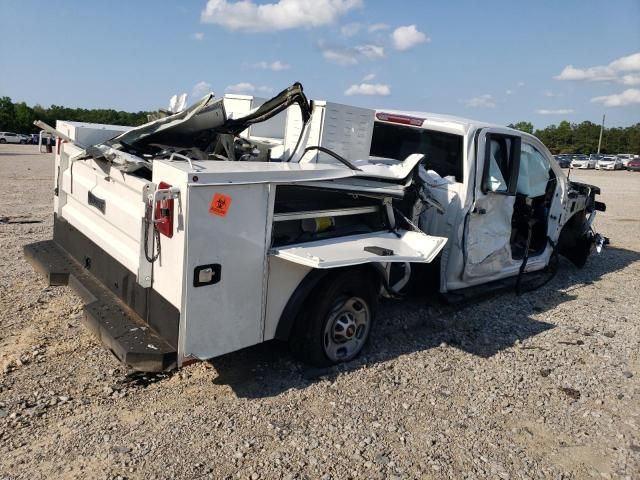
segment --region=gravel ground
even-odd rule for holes
[[[149,378],[129,375],[79,323],[82,303],[68,287],[49,288],[22,258],[22,245],[51,237],[52,156],[36,154],[36,146],[0,146],[0,175],[4,192],[0,205],[0,478],[132,478],[240,478],[259,479],[284,478],[497,478],[530,479],[640,478],[640,364],[639,360],[640,318],[640,172],[574,172],[573,177],[601,186],[609,210],[598,218],[596,227],[612,240],[604,255],[592,257],[582,271],[562,260],[558,275],[542,289],[518,297],[509,291],[472,305],[439,307],[417,300],[383,303],[371,343],[361,358],[347,366],[321,371],[310,369],[292,359],[285,347],[273,342],[184,368],[173,375]]]

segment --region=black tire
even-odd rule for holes
[[[4,144],[6,143],[6,139],[2,138],[0,138],[0,144]]]
[[[21,140],[20,143],[21,144],[23,145],[27,143],[26,142],[25,140]]]
[[[379,285],[377,281],[372,279],[370,271],[359,269],[339,272],[328,276],[320,282],[306,300],[296,319],[289,341],[292,352],[301,361],[319,367],[324,367],[351,360],[359,354],[368,341],[374,321],[377,304]],[[342,336],[343,344],[335,340],[336,336]],[[366,324],[360,320],[367,318]]]

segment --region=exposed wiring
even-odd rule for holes
[[[296,143],[289,157],[286,161],[287,163],[291,161],[295,155],[299,147],[306,130],[308,123],[309,125],[309,121],[308,121],[303,124],[303,125],[300,133]]]
[[[308,146],[303,152],[302,156],[304,156],[307,152],[315,150],[325,153],[331,156],[352,170],[357,171],[361,171],[361,169],[356,166],[352,163],[343,157],[329,149],[321,146]]]

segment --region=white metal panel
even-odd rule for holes
[[[269,202],[269,184],[255,184],[251,185],[230,185],[196,188],[189,186],[187,197],[186,216],[186,264],[183,279],[186,289],[184,301],[182,347],[183,355],[204,359],[220,355],[261,342],[263,337],[263,291],[266,282],[264,273]],[[194,287],[193,276],[195,267],[210,264],[221,264],[221,281],[212,285]],[[225,217],[209,213],[210,204],[216,192],[231,197],[231,203]]]
[[[56,129],[85,146],[89,146],[101,143],[122,133],[132,128],[127,126],[111,125],[82,122],[62,121],[58,120],[56,123]]]
[[[142,179],[124,174],[106,164],[99,164],[92,160],[75,161],[63,172],[60,181],[60,196],[65,198],[60,211],[61,216],[121,263],[133,273],[137,272],[139,264],[139,247],[141,227],[141,219],[144,213],[144,206],[142,202],[142,189],[148,182]],[[104,212],[89,203],[89,193],[105,202]]]
[[[294,159],[294,161],[300,160],[300,155],[307,146],[323,146],[350,160],[365,159],[369,158],[374,121],[375,111],[368,109],[328,102],[315,101],[313,113]],[[287,118],[284,141],[285,149],[285,157],[289,157],[295,147],[303,127],[300,111],[295,108],[290,108]],[[327,154],[310,152],[303,158],[302,162],[340,163]]]
[[[99,213],[93,212],[72,197],[68,197],[68,201],[62,209],[62,217],[72,225],[134,274],[137,272],[139,262],[138,249],[138,241],[133,239],[114,227],[102,218]]]
[[[163,182],[180,189],[180,197],[174,200],[174,213],[173,234],[171,238],[160,234],[160,242],[161,250],[160,255],[153,267],[153,289],[175,306],[180,310],[182,306],[183,283],[181,280],[184,276],[184,272],[186,204],[187,192],[186,183],[181,183],[183,179],[180,171],[172,168],[170,164],[156,163],[153,170],[153,182],[156,186]]]
[[[312,269],[308,266],[274,257],[269,257],[269,267],[266,316],[265,321],[264,336],[263,340],[267,341],[274,338],[283,311],[292,295],[300,283],[304,278]]]
[[[341,165],[282,163],[257,162],[205,161],[192,161],[193,168],[186,162],[171,162],[167,160],[155,160],[154,169],[159,165],[164,164],[183,172],[182,178],[184,182],[190,183],[194,186],[264,183],[290,183],[308,181],[329,180],[350,177],[354,176],[355,172]]]
[[[272,249],[271,255],[293,262],[315,268],[334,268],[369,263],[413,262],[420,263],[428,263],[432,261],[444,246],[448,239],[441,237],[428,236],[420,232],[399,231],[399,237],[392,232],[385,231],[330,239],[299,244]],[[376,247],[391,250],[393,255],[381,255],[367,251],[366,247]]]

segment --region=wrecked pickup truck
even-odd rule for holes
[[[55,170],[53,239],[25,246],[25,255],[52,285],[73,285],[85,299],[85,323],[123,363],[138,371],[167,371],[198,359],[207,359],[272,339],[287,340],[299,359],[319,366],[351,360],[361,351],[371,332],[379,294],[400,298],[410,284],[426,292],[435,279],[442,293],[455,292],[544,269],[561,253],[581,267],[592,249],[605,241],[593,231],[594,214],[605,206],[595,200],[599,188],[569,181],[542,143],[533,136],[507,128],[450,117],[428,114],[371,110],[321,101],[308,101],[300,84],[295,84],[269,100],[233,95],[215,99],[212,93],[187,109],[159,113],[152,122],[136,128],[57,121],[57,129],[39,124],[58,136]]]

